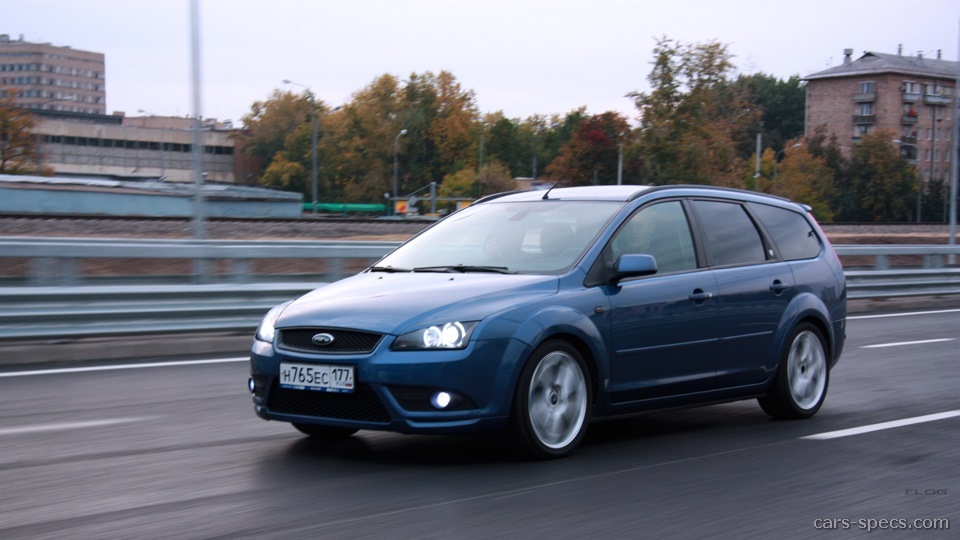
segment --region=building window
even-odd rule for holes
[[[868,81],[864,82],[859,82],[859,93],[864,94],[870,94],[875,92],[875,83],[872,81]]]
[[[869,102],[867,103],[860,103],[858,106],[858,115],[863,116],[873,115],[873,103]]]
[[[870,133],[872,126],[870,125],[856,125],[855,128],[855,136],[860,137],[864,136]]]
[[[940,148],[936,148],[935,150],[935,154],[934,159],[935,161],[939,162],[940,160],[941,149]]]

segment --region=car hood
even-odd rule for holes
[[[279,317],[276,327],[322,327],[345,328],[392,334],[399,334],[418,324],[433,324],[455,320],[464,321],[479,320],[529,299],[555,294],[558,289],[558,278],[554,276],[532,275],[423,273],[394,273],[366,272],[317,289],[292,302]]]

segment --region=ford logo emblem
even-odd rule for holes
[[[335,338],[331,334],[327,333],[321,333],[314,335],[311,339],[312,343],[318,346],[325,346],[329,345],[333,343]]]

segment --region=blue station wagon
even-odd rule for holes
[[[325,286],[270,311],[261,322],[252,347],[250,388],[257,416],[290,423],[303,433],[322,439],[347,437],[359,430],[386,430],[404,433],[441,434],[508,431],[524,450],[539,458],[565,457],[579,445],[591,420],[668,407],[757,399],[764,412],[783,419],[814,416],[826,397],[830,370],[840,358],[845,339],[846,289],[841,263],[806,207],[784,199],[751,192],[700,186],[595,186],[508,193],[486,197],[431,226],[358,275]]]

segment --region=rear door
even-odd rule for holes
[[[774,336],[787,306],[796,293],[794,278],[789,265],[779,259],[776,252],[742,202],[719,199],[698,199],[691,201],[698,222],[707,262],[717,280],[718,330],[719,335],[717,373],[717,386],[727,388],[761,383],[769,378],[775,365]]]

